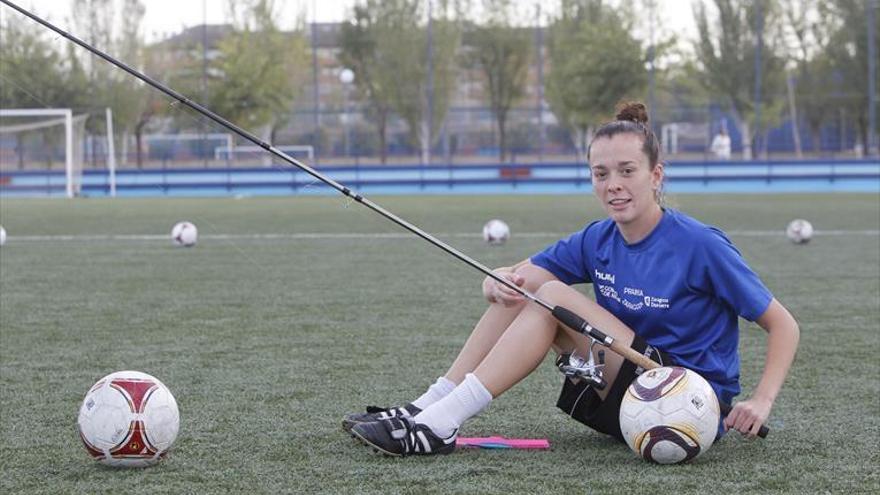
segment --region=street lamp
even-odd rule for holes
[[[345,68],[339,72],[339,81],[343,84],[344,102],[344,112],[343,116],[344,134],[344,152],[346,157],[350,156],[349,116],[349,93],[351,85],[356,77],[354,73],[351,69]]]

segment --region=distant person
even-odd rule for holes
[[[740,392],[739,317],[755,322],[768,333],[763,373],[750,397],[737,403],[719,425],[718,435],[731,428],[753,438],[768,417],[794,357],[799,338],[799,326],[786,308],[777,301],[724,233],[662,203],[664,168],[659,156],[659,142],[648,124],[647,110],[641,102],[621,105],[615,120],[598,127],[588,151],[594,193],[608,217],[591,221],[582,229],[513,266],[498,268],[493,273],[531,292],[552,305],[560,305],[574,311],[597,328],[640,353],[664,365],[679,365],[699,372],[713,388],[720,401],[730,404]],[[481,289],[489,305],[449,369],[418,398],[400,407],[373,408],[343,417],[343,428],[373,448],[393,456],[444,454],[453,451],[460,425],[487,407],[491,401],[533,372],[551,350],[561,355],[590,353],[590,338],[561,325],[550,312],[488,276]],[[557,407],[594,430],[624,442],[619,422],[620,405],[627,389],[637,375],[637,366],[613,352],[606,352],[604,374],[608,386],[599,391],[588,380],[565,377]],[[595,301],[570,286],[584,283],[593,284]],[[413,376],[403,369],[390,375],[398,387]],[[408,351],[389,341],[388,350],[398,359]]]
[[[717,159],[722,160],[729,160],[731,156],[731,140],[727,133],[725,128],[722,127],[712,140],[711,149]]]

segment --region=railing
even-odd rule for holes
[[[358,166],[320,167],[320,171],[335,180],[363,193],[388,194],[445,193],[454,194],[525,193],[571,193],[591,190],[591,183],[587,166],[575,163],[549,163],[543,164],[392,166]],[[666,187],[669,192],[823,192],[846,191],[880,192],[880,161],[868,159],[840,161],[817,160],[803,161],[693,162],[673,162],[666,165]],[[116,187],[118,196],[212,196],[235,195],[297,195],[330,194],[336,192],[294,167],[272,168],[149,169],[116,171]],[[65,175],[59,171],[0,172],[0,196],[62,196],[65,189]],[[81,196],[106,196],[111,188],[106,170],[83,171]]]

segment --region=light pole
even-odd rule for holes
[[[349,93],[351,85],[355,78],[354,72],[351,69],[345,68],[340,71],[339,80],[343,85],[344,107],[343,111],[344,139],[344,153],[346,158],[350,156],[349,116]]]

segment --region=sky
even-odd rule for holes
[[[227,21],[227,0],[142,0],[146,7],[144,23],[144,33],[148,41],[155,41],[180,31],[184,28],[204,24],[219,24]],[[301,13],[305,13],[307,21],[328,22],[338,22],[344,20],[355,0],[275,0],[280,12],[279,25],[283,28],[292,28],[296,19]],[[691,4],[693,0],[658,0],[657,16],[665,30],[690,36],[695,34]],[[11,0],[19,5],[49,19],[64,29],[70,29],[70,0]],[[531,14],[539,0],[521,0],[517,2],[522,10]],[[542,0],[543,5],[558,5],[558,0]],[[0,16],[8,15],[9,8],[0,7]]]

